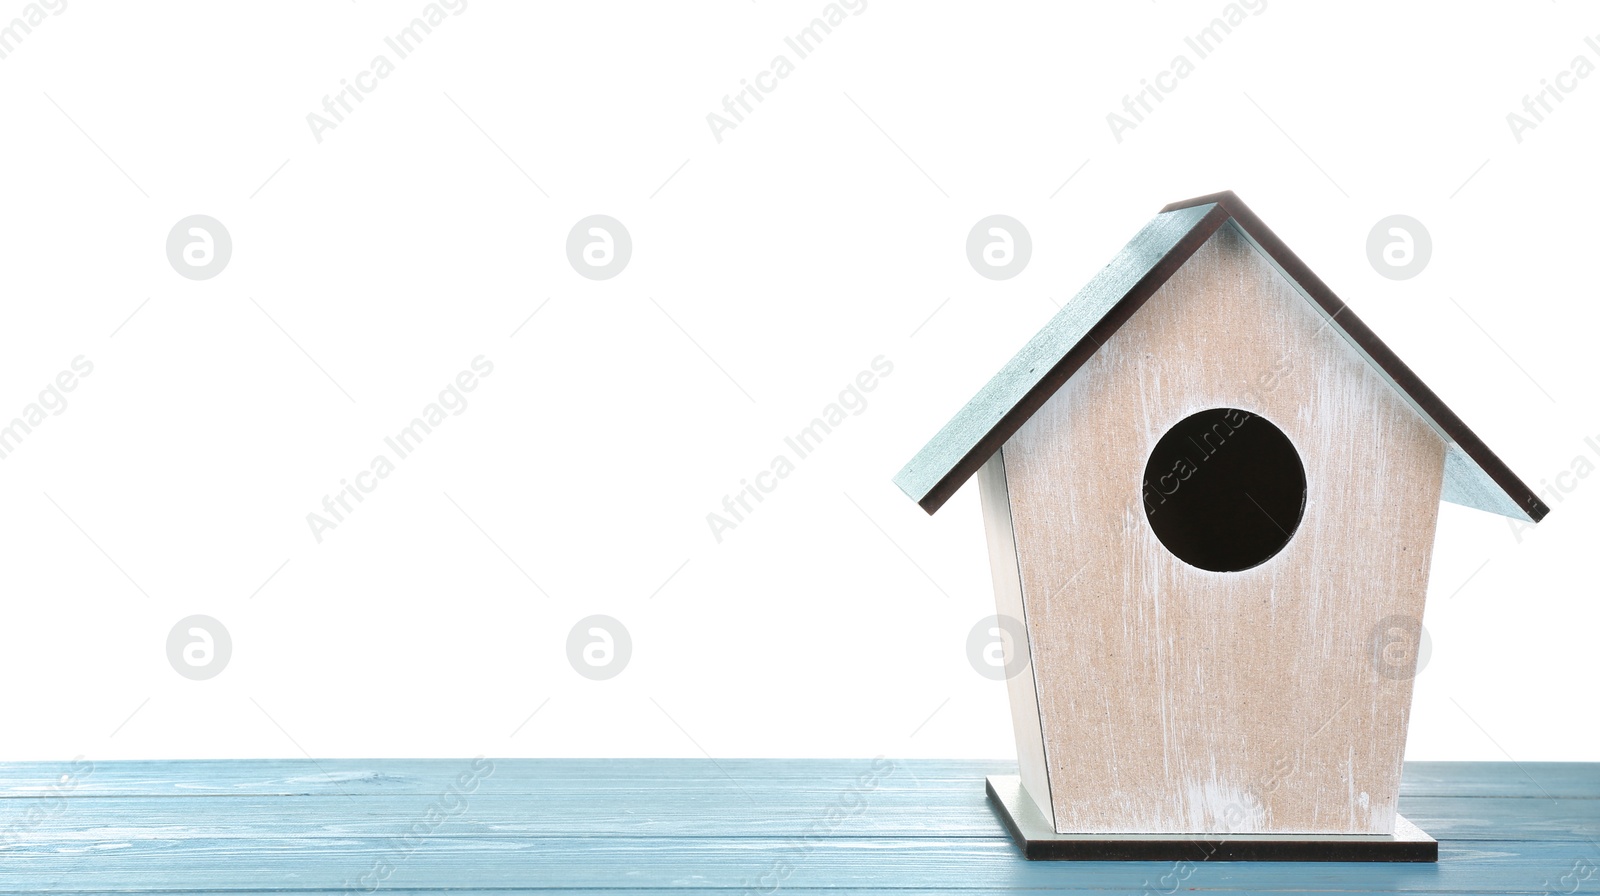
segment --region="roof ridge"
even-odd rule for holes
[[[1546,516],[1549,508],[1275,233],[1232,191],[1223,191],[1167,205],[942,428],[895,477],[896,485],[932,515],[1129,319],[1221,226],[1232,221],[1249,243],[1280,273],[1433,428],[1447,446],[1444,500],[1536,522]]]

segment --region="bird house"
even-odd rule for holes
[[[1412,687],[1439,502],[1447,501],[1534,523],[1548,513],[1545,504],[1232,192],[1166,207],[907,464],[894,481],[931,515],[969,478],[978,478],[999,617],[1015,631],[1008,682],[1019,764],[1017,779],[990,778],[990,795],[1030,856],[1073,858],[1275,858],[1432,860],[1438,846],[1396,813]]]

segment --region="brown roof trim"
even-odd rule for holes
[[[1223,209],[1258,246],[1307,296],[1327,313],[1337,327],[1406,395],[1518,506],[1536,523],[1547,515],[1549,508],[1363,321],[1241,200],[1230,190],[1165,206],[1163,212],[1212,203]]]

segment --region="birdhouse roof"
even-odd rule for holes
[[[1227,191],[1168,205],[978,392],[895,477],[896,485],[932,515],[1218,230],[1230,222],[1377,372],[1430,424],[1447,445],[1442,500],[1536,523],[1548,513],[1548,507],[1236,195]]]

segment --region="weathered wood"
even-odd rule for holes
[[[102,796],[164,797],[252,796],[436,795],[441,782],[460,772],[469,759],[332,759],[184,760],[124,760],[94,763],[90,774],[78,777],[70,791],[72,799]],[[835,792],[849,785],[872,763],[872,759],[652,759],[648,760],[497,758],[494,774],[479,781],[479,793],[537,796],[619,794],[647,785],[652,793],[691,792],[737,792],[734,782],[758,781],[764,792]],[[1407,798],[1529,798],[1600,799],[1600,764],[1576,762],[1456,762],[1412,761],[1405,763],[1401,794]],[[1015,771],[1016,763],[1003,760],[895,759],[896,773],[878,783],[882,791],[909,789],[922,793],[971,793],[972,781]],[[0,762],[0,818],[16,808],[5,799],[27,800],[58,789],[54,785],[71,763],[63,762]]]
[[[1444,466],[1444,445],[1430,425],[1330,326],[1232,225],[1221,228],[1012,436],[1001,452],[1031,649],[1057,832],[1228,832],[1385,834],[1393,830],[1411,691],[1410,676],[1379,666],[1373,642],[1386,618],[1421,620]],[[1304,515],[1284,549],[1256,567],[1214,573],[1183,562],[1161,543],[1146,520],[1145,468],[1154,445],[1174,424],[1199,410],[1237,407],[1282,429],[1300,455],[1307,481]],[[1206,456],[1197,445],[1192,480],[1206,476]],[[1219,454],[1232,448],[1225,439],[1206,448]]]
[[[1032,651],[1028,643],[1027,619],[1005,473],[1001,455],[997,453],[979,472],[980,495],[995,593],[998,621],[1011,623],[1011,637],[1004,643],[1006,680],[1020,775],[1024,792],[1041,815],[1053,826],[1054,819],[1041,723],[1035,670],[1030,660]],[[1022,643],[1014,642],[1018,634],[1022,634]]]
[[[459,811],[412,841],[404,839],[467,764],[468,760],[298,760],[177,762],[100,762],[56,803],[39,799],[63,763],[0,764],[0,893],[174,892],[278,894],[352,889],[379,862],[394,867],[380,891],[447,890],[454,894],[561,891],[608,894],[725,891],[847,893],[877,891],[992,893],[1028,890],[1135,893],[1204,890],[1236,892],[1540,893],[1571,890],[1558,882],[1580,862],[1600,862],[1590,831],[1600,830],[1600,764],[1418,763],[1408,765],[1403,812],[1441,839],[1441,863],[1426,867],[1311,863],[1292,867],[1241,863],[1086,863],[1067,866],[1024,861],[984,798],[983,775],[1015,772],[1011,762],[895,760],[891,772],[850,796],[869,760],[497,760]],[[57,805],[30,825],[28,812]]]
[[[774,838],[792,834],[795,818],[819,817],[831,808],[839,792],[761,789],[761,805],[753,805],[744,793],[704,783],[697,787],[650,788],[656,799],[642,805],[636,791],[611,790],[588,795],[573,791],[510,795],[480,795],[470,799],[471,811],[447,820],[434,834],[514,838],[561,836],[649,836],[665,840],[691,838]],[[48,816],[29,826],[27,839],[96,842],[115,836],[182,835],[216,840],[287,837],[374,838],[392,835],[398,819],[427,805],[433,794],[329,794],[289,798],[251,795],[229,797],[225,812],[182,798],[79,797],[72,800],[69,812]],[[1471,816],[1458,816],[1460,797],[1401,797],[1401,813],[1427,822],[1429,834],[1455,840],[1528,840],[1585,842],[1600,810],[1590,799],[1529,797],[1477,799]],[[836,826],[816,835],[825,838],[936,836],[951,838],[993,838],[995,821],[984,809],[984,794],[968,779],[958,788],[941,790],[885,789],[874,791],[860,813],[841,817]],[[0,810],[0,831],[21,816]]]
[[[333,759],[191,760],[126,760],[93,763],[90,773],[75,776],[71,792],[75,797],[132,795],[213,796],[260,795],[435,794],[442,782],[463,771],[471,759]],[[849,785],[873,765],[874,759],[652,759],[645,763],[600,759],[518,759],[493,759],[496,773],[478,780],[479,792],[513,794],[625,792],[646,782],[655,790],[731,790],[755,780],[768,790],[834,792]],[[894,760],[897,774],[878,785],[889,789],[901,785],[934,790],[965,789],[986,775],[1013,771],[1014,762],[991,760],[898,760]],[[0,763],[0,799],[29,797],[58,790],[55,782],[73,766],[70,762]]]
[[[921,838],[896,840],[700,839],[669,841],[629,837],[572,839],[426,838],[410,851],[395,840],[402,832],[400,826],[387,838],[231,840],[174,837],[105,843],[104,848],[85,854],[82,843],[27,844],[7,850],[0,866],[0,892],[219,891],[242,887],[296,891],[364,889],[358,881],[378,862],[393,865],[384,890],[498,888],[527,892],[616,887],[694,892],[719,889],[770,892],[772,881],[787,889],[850,887],[919,891],[1036,889],[1136,893],[1172,871],[1174,862],[1047,863],[1026,861],[1008,837],[992,840]],[[1331,863],[1196,863],[1183,881],[1191,889],[1367,892],[1375,888],[1408,892],[1483,893],[1540,893],[1580,861],[1600,862],[1600,852],[1568,843],[1482,841],[1443,847],[1438,866]]]
[[[989,776],[988,796],[1008,830],[1028,859],[1069,861],[1274,862],[1437,862],[1438,842],[1401,815],[1396,817],[1395,832],[1387,835],[1276,834],[1245,833],[1169,834],[1156,833],[1062,834],[1055,831],[1049,820],[1037,811],[1036,804],[1021,787],[1019,775]]]

